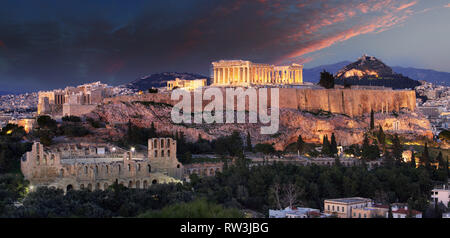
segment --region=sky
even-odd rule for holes
[[[113,85],[123,84],[152,73],[165,72],[188,72],[209,75],[212,61],[223,59],[240,59],[279,65],[294,63],[304,64],[306,68],[348,60],[353,61],[364,54],[375,56],[391,66],[415,67],[450,72],[450,0],[296,0],[162,0],[132,1],[110,0],[39,0],[0,0],[0,91],[19,92],[45,90],[96,81],[100,81]]]

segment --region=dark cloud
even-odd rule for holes
[[[9,1],[0,12],[0,87],[22,88],[26,90],[54,88],[97,80],[113,84],[123,83],[152,72],[170,71],[203,73],[208,75],[210,62],[214,60],[239,58],[274,63],[306,62],[314,57],[312,53],[336,43],[358,35],[382,31],[404,21],[409,16],[413,14],[417,1],[408,0],[330,1],[306,1],[260,0],[254,1],[232,0],[210,1],[206,0],[188,1],[176,1],[172,0],[131,3],[122,1],[74,1],[67,4],[58,3],[67,1],[44,1],[41,6],[32,1]],[[34,11],[24,9],[34,8]]]

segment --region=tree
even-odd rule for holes
[[[299,135],[296,143],[296,147],[299,155],[303,153],[304,149],[305,143],[302,138],[301,135]]]
[[[337,144],[336,140],[335,135],[336,134],[332,133],[330,145],[330,148],[331,154],[336,155],[338,153]]]
[[[320,78],[319,85],[327,89],[335,88],[334,87],[335,83],[335,79],[333,75],[330,73],[324,70],[324,71],[320,73]]]
[[[379,125],[379,130],[377,134],[377,137],[378,141],[382,147],[383,151],[384,154],[386,150],[386,136],[381,125]]]
[[[37,122],[40,129],[56,130],[57,125],[56,121],[51,118],[51,117],[46,115],[42,115],[37,118]]]
[[[398,165],[402,163],[402,158],[403,148],[397,134],[396,133],[392,141],[393,145],[392,149],[393,153],[393,156],[395,160],[397,165]]]
[[[413,150],[411,150],[411,162],[410,160],[411,167],[416,168],[416,163],[415,154]]]
[[[424,151],[422,153],[422,157],[421,155],[420,161],[421,165],[426,167],[427,169],[431,168],[431,163],[429,154],[428,147],[427,143],[425,143]]]
[[[375,128],[374,116],[374,112],[372,108],[370,115],[370,130],[374,130]]]
[[[328,139],[328,137],[326,134],[323,138],[322,150],[322,154],[325,155],[329,156],[331,153],[331,148],[330,143]]]
[[[249,131],[247,131],[246,144],[246,151],[251,152],[253,151],[252,142],[251,144],[251,139]]]
[[[445,169],[445,166],[446,164],[443,158],[443,157],[441,150],[436,158],[436,162],[440,163],[439,164],[439,169]]]

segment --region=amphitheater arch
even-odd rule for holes
[[[73,190],[73,186],[74,185],[70,184],[68,186],[67,184],[66,191],[68,191]]]
[[[90,182],[87,187],[88,190],[91,191],[92,191],[92,185]]]
[[[158,182],[155,178],[153,181],[152,179],[152,184],[157,184]]]
[[[136,188],[139,189],[140,189],[140,182],[138,179],[136,182]]]
[[[106,190],[108,189],[108,183],[104,183],[104,187],[103,185],[105,191]]]
[[[145,190],[146,188],[147,190],[148,184],[147,180],[144,180],[143,183],[143,187]]]

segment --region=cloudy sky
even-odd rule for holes
[[[156,1],[86,0],[70,1],[48,0],[0,0],[0,91],[32,91],[56,88],[99,80],[114,85],[121,84],[151,73],[170,71],[209,74],[211,61],[222,59],[246,59],[258,62],[277,64],[298,63],[304,64],[306,68],[348,60],[354,60],[365,53],[376,56],[391,66],[408,66],[450,72],[450,0],[296,0],[166,0]]]

